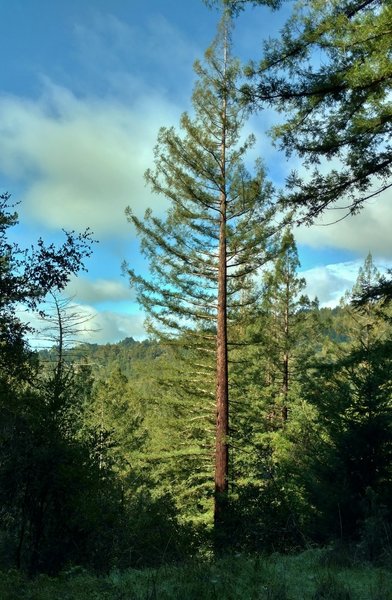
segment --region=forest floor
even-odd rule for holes
[[[267,557],[237,555],[211,562],[197,561],[176,567],[164,566],[156,569],[134,570],[123,572],[114,572],[106,576],[97,577],[75,567],[55,578],[41,575],[31,582],[15,571],[0,574],[0,600],[219,600],[392,600],[392,570],[364,564],[356,566],[339,565],[323,551],[312,550],[292,556],[275,555]]]

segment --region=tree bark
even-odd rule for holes
[[[283,367],[283,378],[282,387],[283,395],[282,418],[284,424],[287,421],[288,415],[288,402],[289,380],[289,350],[288,352],[289,344],[289,307],[290,297],[289,276],[287,273],[286,287],[286,291],[284,319],[284,344]]]
[[[226,136],[227,96],[226,83],[225,78],[223,82],[222,107],[221,169],[220,217],[219,240],[217,333],[216,364],[216,438],[215,461],[215,490],[214,513],[214,526],[217,540],[220,536],[224,522],[224,516],[228,493],[228,475],[229,453],[228,444],[229,422],[228,366],[227,319],[227,238],[226,230],[227,210],[226,179]],[[227,56],[227,39],[226,37],[224,51],[224,74],[226,70]]]
[[[229,419],[228,384],[227,325],[227,276],[226,253],[226,197],[222,193],[221,204],[221,214],[219,251],[218,298],[217,333],[217,353],[216,376],[216,441],[215,464],[215,492],[214,521],[215,527],[219,527],[223,520],[224,507],[227,501],[228,485],[228,441]]]

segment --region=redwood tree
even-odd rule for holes
[[[216,526],[222,522],[228,492],[229,466],[229,415],[228,322],[238,310],[246,288],[250,287],[249,276],[268,260],[276,226],[271,223],[274,210],[272,201],[273,191],[270,184],[266,182],[263,166],[259,162],[251,175],[244,166],[244,156],[254,141],[252,136],[245,140],[241,139],[241,131],[246,115],[238,100],[240,66],[230,55],[230,20],[224,17],[215,41],[206,53],[204,63],[196,62],[195,69],[198,78],[193,95],[193,115],[184,114],[180,120],[181,132],[177,133],[174,128],[161,128],[155,152],[155,168],[146,172],[146,178],[153,191],[164,196],[170,203],[166,216],[162,219],[148,210],[142,221],[128,209],[126,214],[140,236],[142,249],[149,263],[150,273],[144,278],[127,267],[131,285],[136,288],[139,301],[148,315],[148,327],[150,332],[173,343],[200,350],[203,356],[214,356],[216,418],[215,441],[215,488],[214,521]]]

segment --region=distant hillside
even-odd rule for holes
[[[119,368],[127,377],[131,377],[140,366],[148,363],[153,362],[165,352],[159,342],[150,340],[136,341],[132,337],[128,337],[118,343],[101,345],[97,344],[84,343],[66,350],[65,355],[67,360],[76,364],[90,364],[94,373],[99,374],[99,378],[104,377],[115,368]],[[54,363],[57,359],[56,351],[54,347],[50,349],[41,350],[38,354],[42,363]]]
[[[133,378],[142,370],[146,371],[150,363],[153,371],[155,361],[166,353],[165,349],[158,341],[150,340],[136,341],[132,337],[128,337],[117,343],[98,344],[94,343],[84,343],[66,350],[65,355],[67,361],[77,364],[86,364],[91,365],[94,374],[97,379],[105,378],[109,373],[118,368],[129,378]],[[344,310],[338,306],[334,308],[320,308],[319,313],[319,318],[323,324],[325,337],[337,342],[346,341],[346,336],[341,334],[339,325],[344,315]],[[56,348],[40,350],[39,355],[41,363],[55,363],[57,359]]]

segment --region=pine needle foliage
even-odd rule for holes
[[[274,237],[276,233],[274,192],[260,161],[251,174],[245,164],[247,153],[255,141],[252,135],[244,139],[241,132],[248,113],[240,103],[238,94],[240,74],[240,65],[231,55],[231,18],[226,14],[222,20],[215,40],[206,53],[204,62],[195,62],[195,71],[198,77],[192,97],[193,114],[182,114],[179,132],[172,128],[161,127],[155,151],[155,167],[146,172],[146,180],[154,192],[163,196],[169,201],[169,209],[162,219],[147,209],[144,219],[140,219],[127,208],[127,216],[139,234],[142,250],[149,263],[149,276],[145,278],[126,266],[132,287],[136,288],[138,300],[148,316],[148,329],[150,333],[183,349],[187,348],[194,368],[186,373],[193,382],[198,377],[213,384],[215,375],[216,417],[215,452],[215,517],[220,498],[228,494],[228,344],[228,324],[238,312],[246,291],[251,292],[250,277],[274,254]]]

